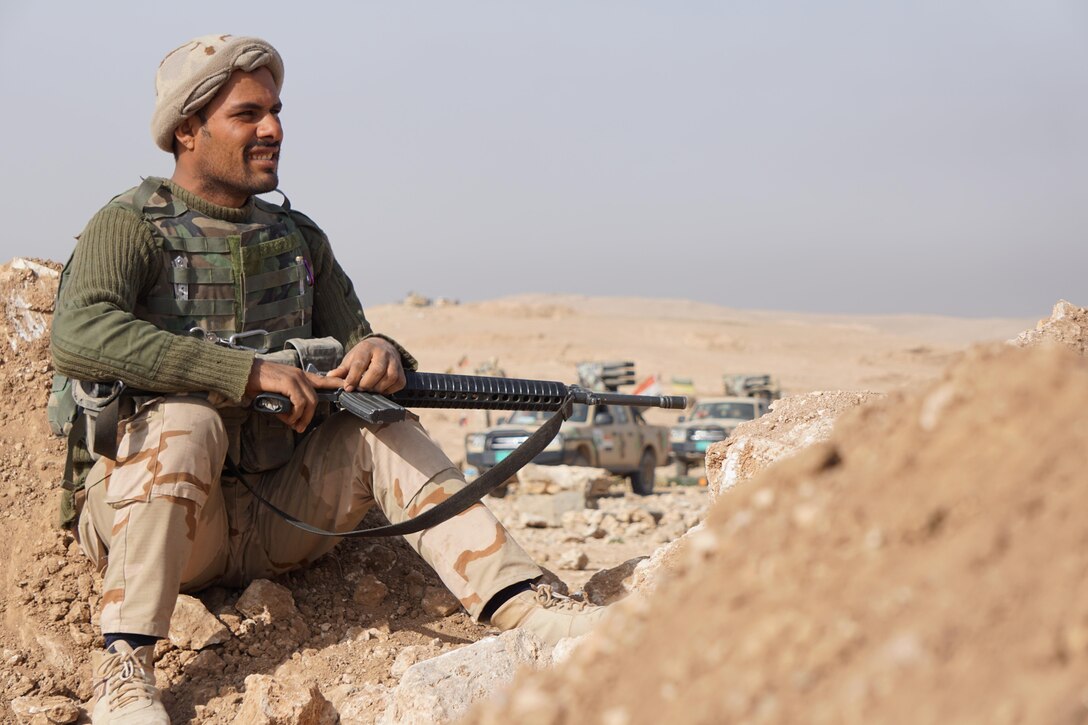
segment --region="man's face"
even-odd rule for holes
[[[270,71],[263,67],[253,72],[235,71],[212,101],[195,117],[189,120],[193,122],[192,172],[208,199],[226,205],[239,205],[252,195],[274,190],[278,185],[278,162],[283,133],[279,115],[282,106]]]

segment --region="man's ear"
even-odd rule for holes
[[[196,136],[200,123],[199,119],[195,115],[187,118],[174,130],[174,135],[178,150],[185,149],[191,151],[194,149]]]

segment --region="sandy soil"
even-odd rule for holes
[[[776,465],[720,497],[700,535],[693,536],[667,584],[647,603],[627,599],[562,667],[518,680],[502,704],[477,708],[470,722],[720,723],[724,722],[821,723],[1082,723],[1088,721],[1088,535],[1081,512],[1088,503],[1088,417],[1088,360],[1066,349],[1054,347],[1023,350],[1003,346],[972,351],[919,391],[897,392],[842,417],[830,440]]]
[[[949,661],[964,672],[994,659],[1002,644],[979,650],[969,645],[1029,597],[1032,586],[1055,586],[1065,571],[1067,602],[1084,602],[1082,558],[1042,557],[1042,551],[1072,551],[1082,528],[1037,546],[1017,567],[1054,568],[1044,579],[1017,579],[1003,568],[985,576],[985,585],[1009,595],[986,608],[976,576],[1014,542],[1040,535],[1077,511],[1074,488],[1058,488],[1051,499],[1031,487],[995,484],[996,508],[979,491],[980,478],[1021,481],[1075,470],[1063,454],[1088,432],[1062,408],[1063,423],[1040,425],[1055,400],[1032,397],[1034,377],[1018,376],[1016,400],[965,414],[967,427],[905,432],[896,422],[936,380],[978,384],[955,393],[975,401],[1012,384],[1020,360],[979,353],[971,363],[953,362],[972,343],[1012,339],[1036,320],[972,320],[934,317],[851,317],[743,311],[673,300],[533,296],[448,306],[388,305],[367,310],[376,328],[397,338],[421,360],[421,369],[469,373],[492,361],[508,375],[574,382],[574,364],[583,360],[630,359],[641,373],[692,379],[697,394],[718,394],[723,373],[765,371],[777,374],[788,394],[830,389],[896,392],[883,410],[855,418],[854,432],[835,444],[837,464],[799,463],[752,490],[774,488],[773,506],[758,509],[747,492],[732,496],[709,516],[717,537],[741,536],[740,545],[702,554],[713,575],[675,589],[676,597],[654,603],[657,621],[684,619],[692,626],[676,631],[682,656],[663,658],[656,649],[616,652],[623,661],[649,662],[636,678],[607,665],[612,651],[589,648],[577,672],[585,688],[557,678],[534,685],[562,706],[552,721],[720,722],[723,716],[795,722],[805,692],[830,691],[843,698],[816,711],[825,719],[872,715],[892,674],[905,669],[912,682],[938,684],[945,672],[929,664]],[[175,722],[229,723],[237,715],[247,674],[314,677],[346,722],[374,723],[396,678],[393,663],[409,647],[430,656],[491,634],[460,611],[444,617],[429,612],[421,598],[438,581],[400,541],[347,543],[309,569],[277,580],[291,591],[306,627],[279,629],[248,625],[231,609],[240,592],[212,589],[200,598],[233,629],[230,641],[198,654],[163,642],[158,647],[160,684]],[[10,544],[0,563],[0,709],[22,695],[63,695],[82,701],[89,699],[88,655],[99,643],[95,612],[100,582],[71,540],[53,526],[64,444],[48,434],[44,410],[51,374],[46,338],[22,339],[34,313],[49,323],[51,281],[30,270],[0,267],[0,300],[7,300],[0,380],[8,404],[0,412],[0,532]],[[705,488],[662,486],[652,497],[632,497],[619,482],[605,503],[622,529],[580,541],[569,529],[520,529],[515,499],[494,500],[494,508],[528,549],[576,590],[596,571],[651,552],[708,516]],[[1052,626],[1031,640],[1066,643],[1015,652],[1040,670],[1015,691],[1039,684],[1047,708],[1074,691],[1071,678],[1045,679],[1045,672],[1083,673],[1085,611],[1069,605],[1064,620],[1040,609]],[[484,423],[480,412],[420,411],[422,419],[453,460],[463,461],[463,434]],[[1082,392],[1063,372],[1077,363],[1056,357],[1031,360],[1052,390]],[[979,618],[971,628],[949,630],[941,616],[977,589],[981,598],[969,607]],[[390,590],[379,606],[355,604],[360,574],[374,575]],[[820,503],[816,524],[798,534],[790,522],[806,496]],[[573,546],[586,549],[585,569],[561,570],[557,565]],[[625,719],[608,714],[627,697],[662,705],[628,711]],[[1013,721],[1042,712],[1008,691]],[[947,686],[932,711],[965,714]],[[957,526],[983,521],[970,546],[958,543]],[[1003,455],[1030,433],[1039,454]],[[762,525],[729,529],[748,509],[756,511]],[[684,683],[685,702],[705,703],[681,710],[669,682]],[[664,647],[674,629],[643,637],[647,647]],[[995,415],[1002,421],[997,438],[979,436]],[[931,625],[910,626],[905,612],[921,610]],[[723,696],[722,681],[737,681],[737,696]],[[653,422],[670,423],[676,415],[656,410]],[[1032,412],[1022,425],[1014,402]],[[856,679],[871,668],[884,679]],[[968,715],[1001,713],[995,705]],[[921,502],[922,490],[941,494]],[[801,695],[784,694],[785,681]]]

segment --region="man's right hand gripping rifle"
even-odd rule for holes
[[[382,394],[394,393],[405,386],[405,375],[400,353],[391,343],[380,337],[368,337],[359,342],[346,353],[336,367],[324,374],[307,371],[293,365],[286,365],[258,357],[254,361],[245,390],[246,397],[252,399],[265,392],[285,396],[292,403],[288,411],[276,416],[299,434],[308,427],[316,411],[319,400],[317,391],[342,389],[349,392],[360,390]]]

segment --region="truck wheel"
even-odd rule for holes
[[[570,466],[589,467],[591,466],[591,462],[588,456],[584,450],[578,450],[571,460]]]
[[[629,474],[633,492],[639,495],[649,495],[653,493],[654,485],[654,476],[656,465],[656,458],[654,452],[650,449],[646,449],[641,456],[638,469],[636,472]]]
[[[679,477],[684,477],[687,475],[689,468],[689,464],[683,460],[677,459],[675,463],[675,475]]]

